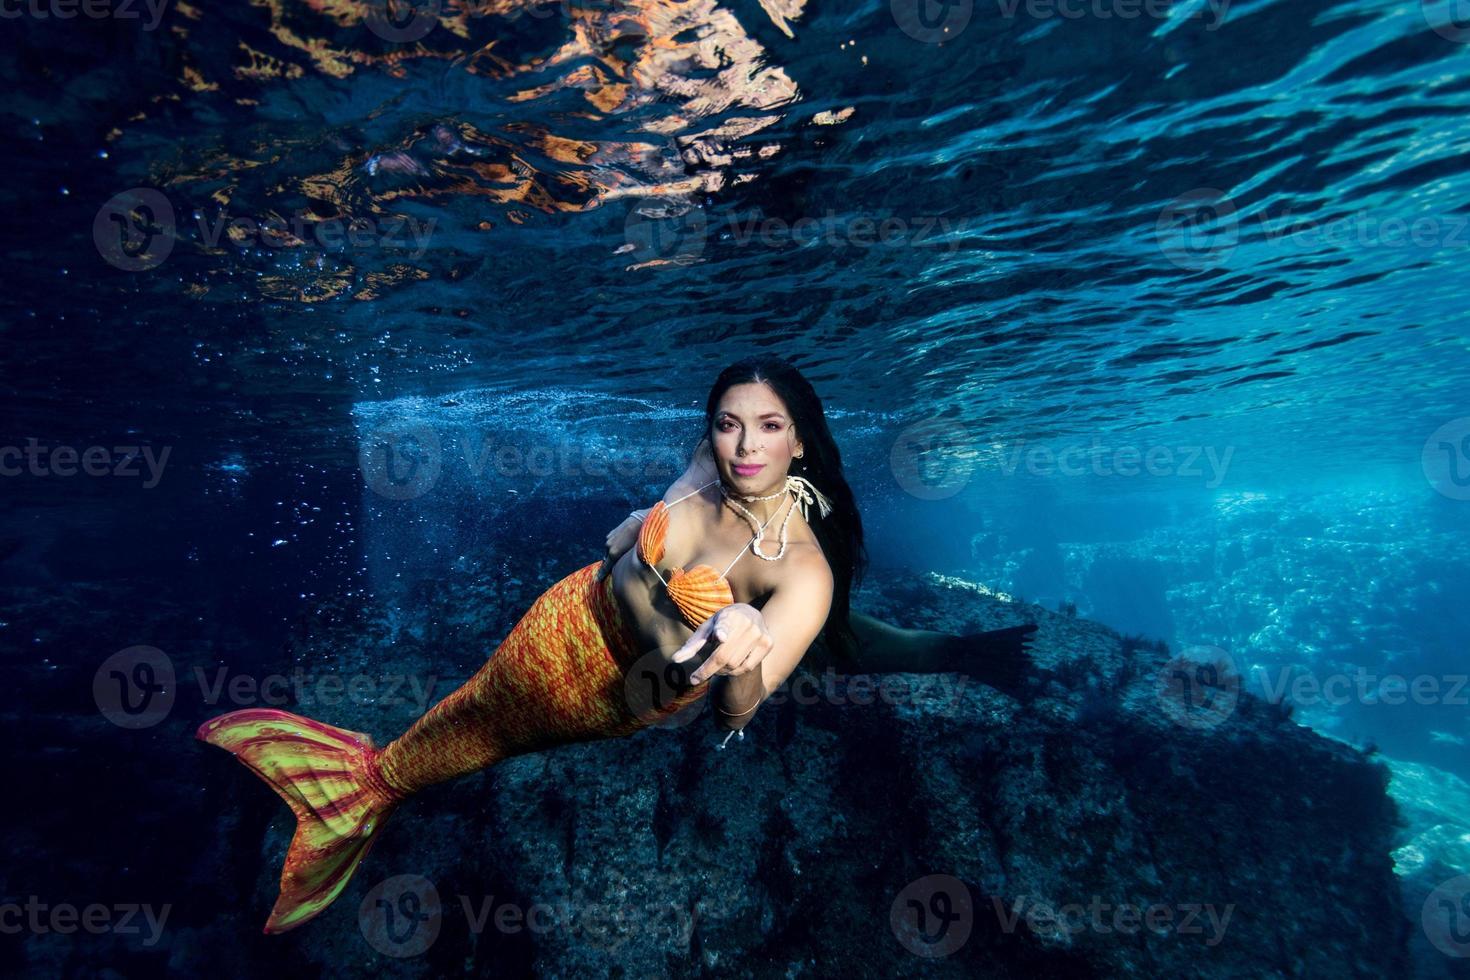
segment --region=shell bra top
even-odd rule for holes
[[[669,520],[668,509],[717,482],[717,479],[667,505],[661,500],[653,506],[643,521],[637,544],[639,558],[649,566],[665,585],[670,597],[691,629],[696,629],[721,609],[734,603],[733,592],[725,576],[749,547],[749,543],[738,553],[722,573],[710,566],[702,563],[687,570],[675,567],[666,580],[655,566],[663,557]],[[755,542],[760,535],[753,535],[751,543]]]

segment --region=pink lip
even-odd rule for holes
[[[738,475],[745,476],[753,475],[764,468],[764,464],[753,464],[744,466],[736,464],[731,466]]]

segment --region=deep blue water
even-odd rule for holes
[[[350,597],[421,630],[412,585],[544,553],[596,555],[604,528],[661,491],[697,435],[704,394],[720,367],[752,351],[773,350],[797,362],[822,394],[863,510],[875,565],[957,577],[1134,633],[1227,656],[1251,690],[1291,690],[1301,722],[1430,773],[1447,798],[1470,779],[1466,636],[1470,634],[1470,377],[1464,273],[1470,254],[1470,36],[1452,3],[1211,2],[1152,7],[1124,2],[768,3],[429,6],[440,19],[374,23],[364,7],[261,0],[65,19],[33,9],[9,20],[1,49],[5,288],[0,297],[7,461],[0,526],[0,647],[26,700],[7,723],[87,709],[90,675],[109,654],[140,643],[189,659],[236,655],[275,663],[328,606]],[[371,456],[384,438],[424,466],[412,487],[375,485]],[[104,447],[106,475],[58,475],[57,448]],[[112,474],[128,447],[148,447],[135,472]],[[1389,674],[1422,683],[1421,696],[1394,697]],[[197,703],[159,741],[175,738],[204,713]],[[1464,851],[1470,817],[1444,830]]]

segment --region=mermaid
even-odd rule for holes
[[[899,629],[850,611],[850,590],[867,565],[861,520],[819,400],[805,376],[782,358],[766,355],[742,360],[721,372],[706,399],[704,433],[689,468],[651,508],[635,512],[608,536],[604,557],[562,578],[535,601],[483,666],[390,743],[378,747],[369,736],[278,709],[252,708],[231,712],[202,723],[195,736],[232,753],[283,797],[298,821],[281,872],[279,894],[263,931],[277,934],[298,927],[323,912],[345,887],[395,808],[412,793],[522,754],[577,742],[627,736],[708,700],[719,733],[741,736],[759,706],[783,684],[811,648],[848,670],[961,670],[1006,687],[1016,686],[1030,660],[1025,645],[1035,624],[967,636]]]

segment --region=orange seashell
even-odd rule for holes
[[[650,510],[643,522],[639,533],[638,544],[639,554],[646,563],[655,565],[663,559],[665,540],[669,521],[668,510],[664,502],[660,500]]]
[[[733,594],[727,582],[710,565],[698,565],[686,572],[682,569],[674,569],[668,579],[668,591],[673,601],[692,628],[696,628],[722,608],[733,603]]]

